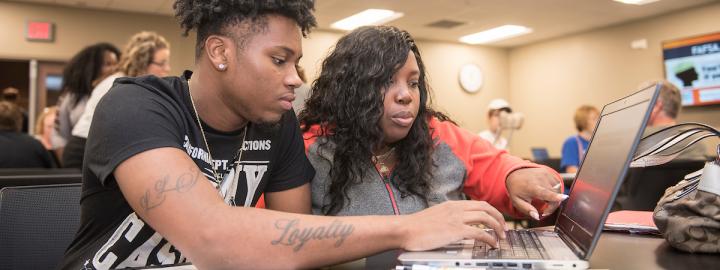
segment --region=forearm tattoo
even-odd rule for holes
[[[152,188],[147,189],[144,194],[140,199],[140,205],[146,212],[161,205],[166,200],[166,193],[173,192],[183,193],[189,191],[197,182],[200,176],[199,172],[192,173],[188,172],[180,175],[174,181],[170,180],[170,176],[166,175],[157,180]]]
[[[277,245],[294,246],[293,251],[296,252],[300,251],[307,242],[311,240],[321,240],[330,239],[335,240],[334,247],[340,247],[344,241],[354,230],[354,226],[351,224],[345,224],[339,220],[335,220],[327,226],[321,226],[300,228],[298,219],[280,219],[275,222],[275,228],[281,232],[279,238],[270,242],[273,245]]]

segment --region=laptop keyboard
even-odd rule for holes
[[[473,252],[473,259],[537,259],[550,258],[535,232],[530,230],[508,230],[506,233],[506,239],[504,240],[498,238],[494,231],[487,231],[499,242],[499,248],[493,248],[489,245],[480,241],[475,241]]]

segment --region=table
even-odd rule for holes
[[[635,270],[664,269],[716,269],[720,264],[720,254],[692,254],[679,251],[673,248],[662,238],[658,236],[635,235],[622,233],[603,232],[599,243],[592,255],[590,261],[591,269]],[[324,269],[343,270],[376,269],[394,269],[397,263],[398,251],[393,250],[348,263],[329,267]]]
[[[680,251],[673,248],[663,238],[655,236],[631,235],[619,233],[604,232],[596,249],[592,255],[590,261],[591,268],[596,269],[716,269],[720,264],[720,254],[693,254]]]

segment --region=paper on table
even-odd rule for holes
[[[604,229],[608,231],[618,231],[642,234],[660,234],[653,220],[653,211],[640,211],[620,210],[622,211],[611,212],[608,217],[605,223]]]

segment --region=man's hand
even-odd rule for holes
[[[448,201],[413,214],[404,216],[401,227],[405,230],[402,248],[411,251],[427,250],[437,248],[464,239],[476,239],[497,247],[497,243],[494,237],[487,233],[484,229],[472,225],[482,224],[489,228],[494,229],[501,238],[505,238],[505,231],[506,225],[500,212],[484,201]]]
[[[515,208],[521,212],[539,221],[539,212],[531,203],[533,199],[544,201],[548,203],[543,213],[543,217],[549,215],[555,211],[563,200],[568,197],[560,192],[560,183],[561,179],[557,179],[552,173],[543,168],[524,168],[516,170],[509,174],[506,180],[506,186],[511,200]]]

